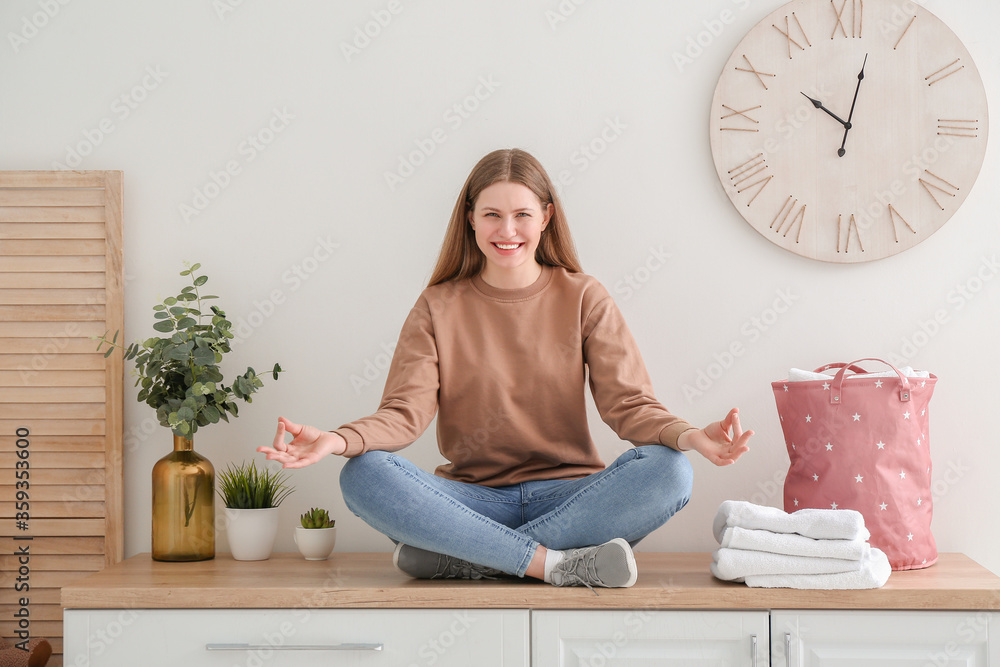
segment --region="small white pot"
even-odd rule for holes
[[[295,527],[294,540],[300,552],[306,560],[326,560],[332,552],[336,541],[336,527],[309,529],[301,527]]]
[[[268,559],[272,552],[279,525],[278,507],[259,509],[241,509],[225,508],[227,523],[226,532],[232,555],[235,560],[250,561]]]

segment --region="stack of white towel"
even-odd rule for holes
[[[757,505],[743,501],[724,501],[720,506],[712,529],[720,546],[713,554],[712,573],[719,579],[746,583],[750,587],[780,587],[802,589],[857,589],[878,588],[885,584],[892,570],[885,553],[867,543],[870,534],[860,513],[852,510],[803,509],[790,514],[776,508]]]

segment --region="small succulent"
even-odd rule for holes
[[[327,509],[313,508],[301,515],[300,519],[302,527],[308,529],[330,528],[335,526],[335,521],[330,519]]]

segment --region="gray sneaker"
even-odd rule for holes
[[[504,571],[489,568],[450,556],[421,549],[401,543],[400,542],[396,547],[393,556],[393,564],[400,571],[412,577],[420,579],[496,579],[505,575]]]
[[[635,583],[638,573],[633,553],[627,541],[621,538],[617,538],[600,545],[566,551],[563,559],[551,571],[551,583],[556,586],[586,586],[592,590],[594,586],[614,588],[621,587],[630,587]]]

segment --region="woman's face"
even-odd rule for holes
[[[497,287],[521,287],[529,285],[537,278],[539,265],[535,260],[535,252],[542,232],[548,224],[554,209],[552,204],[543,205],[530,189],[521,184],[509,182],[498,182],[482,190],[469,214],[469,221],[474,228],[477,244],[488,262],[483,278]]]

